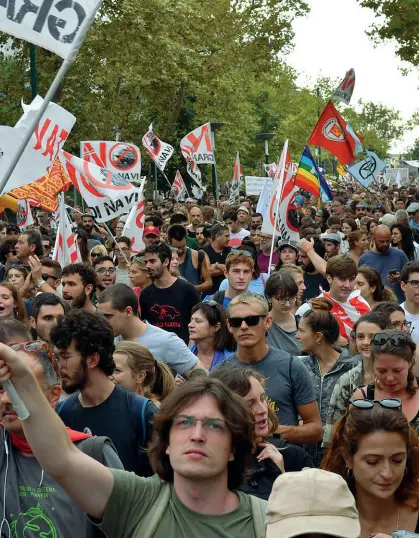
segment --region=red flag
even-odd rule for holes
[[[355,153],[360,150],[360,143],[363,139],[349,126],[339,113],[331,101],[329,101],[322,113],[310,137],[308,143],[313,145],[320,146],[327,150],[338,158],[341,163],[346,164],[352,163],[355,159]]]

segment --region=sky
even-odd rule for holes
[[[393,43],[381,43],[375,49],[372,40],[364,33],[376,19],[373,11],[360,6],[356,0],[306,0],[312,10],[306,17],[296,19],[293,24],[295,35],[295,48],[286,61],[299,72],[298,84],[313,86],[318,76],[342,79],[348,69],[355,68],[356,82],[351,104],[354,105],[359,99],[380,102],[387,106],[397,108],[407,121],[419,107],[419,69],[414,70],[407,76],[401,75],[400,68],[407,66],[395,55],[395,47]],[[419,135],[419,126],[413,130],[406,132],[403,139],[394,143],[391,150],[397,153],[405,151]]]

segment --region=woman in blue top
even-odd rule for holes
[[[190,348],[193,353],[197,356],[208,372],[233,354],[236,348],[236,343],[232,335],[227,328],[227,313],[223,306],[212,300],[207,300],[194,306],[192,310],[191,320],[188,326],[190,339],[195,343]]]
[[[239,250],[244,250],[249,252],[252,256],[254,263],[253,276],[248,288],[248,291],[262,295],[264,295],[265,284],[269,277],[269,275],[265,273],[261,273],[258,263],[257,259],[258,253],[256,248],[252,240],[248,238],[244,238],[239,246],[235,247]],[[224,291],[227,289],[228,283],[227,279],[225,279],[220,283],[219,291]]]

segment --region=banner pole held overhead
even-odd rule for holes
[[[76,39],[72,50],[64,60],[45,97],[42,104],[33,119],[19,145],[14,156],[0,181],[0,192],[2,192],[15,169],[34,132],[49,104],[58,90],[61,83],[77,55],[80,48],[101,4],[101,0],[97,2],[97,7],[86,17],[81,26],[79,34]]]

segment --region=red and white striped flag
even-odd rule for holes
[[[177,169],[176,173],[169,196],[169,198],[173,198],[177,200],[183,200],[188,194],[184,181],[179,171]]]
[[[143,181],[139,189],[139,200],[137,204],[133,206],[129,214],[123,229],[122,235],[131,239],[131,247],[130,249],[132,254],[138,254],[145,249],[145,245],[143,241],[144,223],[145,218],[144,207],[144,199],[143,192],[145,181]]]
[[[70,222],[65,209],[64,196],[61,192],[60,198],[59,215],[59,223],[53,257],[53,260],[60,262],[61,267],[82,261],[79,251],[76,237],[72,230]]]
[[[237,152],[237,155],[234,169],[234,173],[229,195],[229,203],[234,205],[239,203],[239,197],[240,179],[242,176],[242,169],[240,163],[239,152]]]

